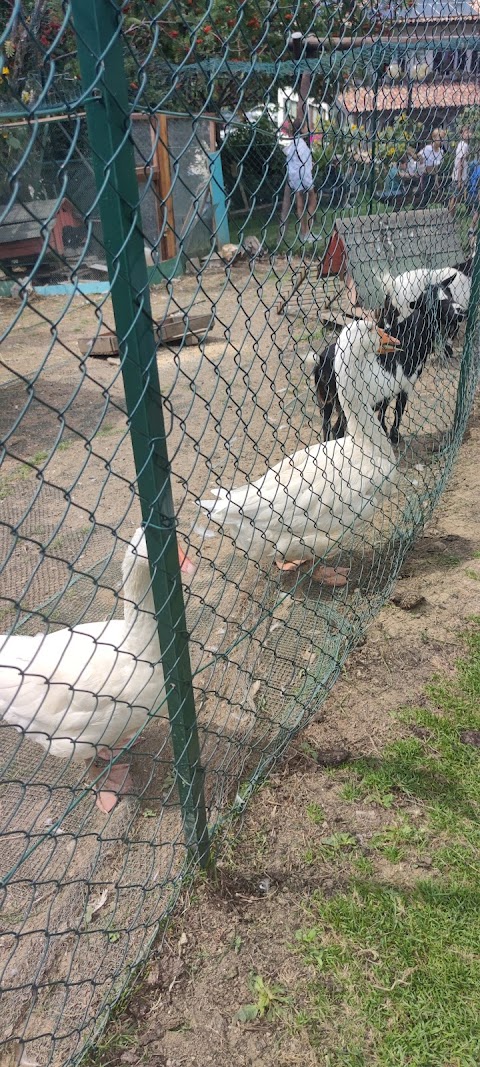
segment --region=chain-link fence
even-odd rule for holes
[[[0,955],[3,1063],[73,1064],[99,1030],[168,916],[186,873],[208,863],[212,836],[232,812],[241,811],[256,780],[320,707],[354,644],[387,597],[413,539],[433,509],[460,446],[476,383],[479,270],[475,251],[480,165],[477,13],[466,5],[392,5],[375,11],[368,4],[247,3],[141,0],[8,0],[1,30],[0,145],[1,631],[0,647],[2,889]]]

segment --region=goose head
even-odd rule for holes
[[[345,364],[350,366],[354,364],[358,366],[373,362],[377,355],[395,351],[396,347],[400,344],[399,340],[388,333],[372,318],[355,319],[344,327],[339,336],[336,347],[336,363],[338,358],[339,366]]]
[[[125,580],[133,568],[143,571],[146,578],[149,582],[149,561],[148,552],[145,534],[143,527],[139,527],[132,536],[124,557],[123,570]],[[182,548],[178,545],[178,555],[181,570],[185,573],[191,573],[195,570],[195,566],[191,562]]]

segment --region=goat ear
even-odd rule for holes
[[[457,275],[457,271],[455,271],[452,275],[443,280],[439,283],[440,287],[447,287],[456,279]]]

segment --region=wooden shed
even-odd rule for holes
[[[444,207],[431,209],[394,212],[349,218],[337,218],[322,264],[322,276],[335,274],[350,275],[354,280],[360,302],[366,307],[375,307],[382,299],[381,275],[385,270],[396,276],[406,270],[421,267],[437,268],[446,266],[461,267],[466,258],[457,224]]]
[[[64,240],[64,231],[66,227],[75,228],[83,225],[83,221],[69,200],[65,198],[61,200],[34,200],[27,207],[17,203],[8,210],[0,223],[0,262],[15,259],[34,262],[44,247],[46,234],[48,234],[48,246],[63,256],[65,251]]]

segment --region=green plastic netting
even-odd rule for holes
[[[322,705],[347,656],[391,590],[406,554],[436,503],[458,453],[478,377],[478,261],[475,250],[480,168],[479,18],[469,0],[419,0],[413,4],[324,3],[199,0],[4,0],[0,29],[0,502],[1,885],[2,1063],[56,1065],[78,1062],[162,928],[187,874],[209,860],[212,836],[244,805],[255,782]],[[314,378],[330,345],[337,378],[320,377],[320,401],[334,384],[348,417],[348,435],[325,446]],[[387,430],[401,388],[409,393],[398,440],[391,444],[372,409],[382,395],[388,401]],[[408,359],[383,365],[375,323],[382,309],[389,338],[400,332]],[[124,783],[124,796],[107,815],[94,804],[107,774]],[[121,576],[125,551],[143,520],[150,564],[132,553],[133,573]],[[411,343],[401,324],[420,307],[429,327]],[[197,567],[192,575],[178,571],[177,543]],[[226,511],[232,526],[208,511],[216,496]],[[305,559],[301,569],[280,570],[275,562]],[[283,460],[282,475],[258,481]]]

